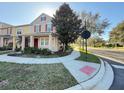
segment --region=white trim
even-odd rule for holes
[[[109,62],[105,62],[105,71],[104,75],[102,79],[93,89],[93,90],[97,90],[95,89],[100,90],[106,90],[110,88],[113,82],[114,78],[114,73],[112,67],[107,63]]]

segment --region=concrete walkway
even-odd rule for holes
[[[0,56],[0,61],[4,61],[17,63],[24,64],[48,64],[59,63],[71,60],[73,60],[79,57],[80,55],[81,54],[77,51],[73,51],[70,55],[62,57],[56,58],[27,58],[21,57],[7,56],[7,54],[1,55]]]
[[[72,75],[77,81],[80,85],[80,83],[85,81],[92,77],[93,77],[94,74],[96,74],[100,67],[100,64],[93,63],[80,61],[76,60],[74,60],[80,56],[80,52],[76,51],[73,51],[70,55],[62,57],[56,58],[29,58],[17,57],[7,56],[7,54],[1,55],[0,56],[0,61],[12,62],[16,63],[25,64],[48,64],[61,63],[65,66]]]

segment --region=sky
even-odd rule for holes
[[[30,23],[42,13],[45,13],[51,16],[52,16],[62,3],[49,3],[33,3],[35,2],[29,3],[30,2],[26,3],[2,3],[1,1],[0,6],[0,22],[3,22],[8,23],[14,25],[28,24]],[[77,12],[81,12],[83,11],[95,13],[99,13],[101,17],[100,19],[102,20],[106,18],[109,20],[110,24],[110,26],[109,27],[105,29],[105,33],[101,36],[106,40],[108,40],[109,36],[109,33],[112,29],[114,27],[119,23],[123,21],[124,19],[124,11],[123,13],[124,7],[124,3],[118,3],[110,2],[112,3],[107,2],[107,3],[87,2],[89,3],[83,2],[75,2],[71,3],[71,1],[69,4],[72,9]]]

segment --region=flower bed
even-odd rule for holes
[[[20,52],[16,52],[8,54],[8,56],[14,56],[27,57],[40,58],[51,58],[65,56],[71,54],[72,51],[74,51],[70,48],[64,52],[60,50],[56,52],[51,51],[48,49],[41,49],[30,47],[26,48],[25,47],[24,51]]]

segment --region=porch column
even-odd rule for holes
[[[22,36],[22,45],[21,43],[22,49],[21,50],[23,51],[25,47],[25,36]]]
[[[58,51],[58,38],[56,37],[55,36],[56,40],[56,51]]]
[[[16,36],[13,36],[13,51],[15,51],[16,47]]]
[[[34,47],[34,36],[30,36],[30,47]]]
[[[3,47],[3,37],[0,37],[0,47]]]
[[[54,51],[56,51],[56,37],[54,37]]]
[[[51,51],[52,47],[52,35],[50,33],[49,38],[49,48]]]

